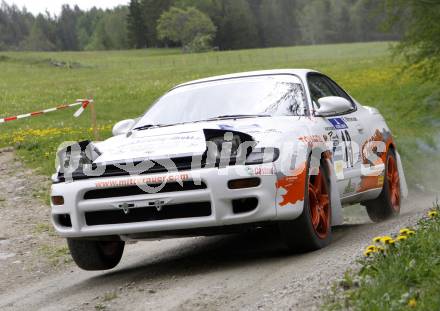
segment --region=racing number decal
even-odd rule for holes
[[[354,156],[353,151],[352,140],[348,130],[343,130],[345,131],[341,131],[342,140],[343,140],[345,148],[345,160],[347,164],[347,167],[354,167]]]
[[[355,164],[354,157],[354,153],[351,136],[349,132],[349,128],[347,124],[343,118],[331,118],[327,120],[332,124],[335,131],[330,131],[329,135],[333,142],[334,143],[333,148],[334,153],[338,144],[342,141],[344,145],[342,152],[342,157],[346,164],[347,168],[353,168]],[[340,134],[341,139],[342,140],[338,139]]]

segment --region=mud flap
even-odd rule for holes
[[[341,225],[343,224],[342,206],[341,201],[340,195],[338,189],[336,176],[333,163],[328,159],[327,158],[327,163],[330,170],[329,174],[330,179],[331,197],[332,217],[331,222],[332,226]]]
[[[402,198],[407,198],[408,194],[408,189],[404,172],[403,167],[401,160],[400,154],[396,151],[396,155],[397,161],[398,170],[400,181],[400,189]]]

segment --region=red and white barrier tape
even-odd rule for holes
[[[93,100],[89,99],[80,99],[75,102],[75,103],[67,105],[62,105],[52,108],[21,115],[13,116],[1,119],[0,118],[0,123],[4,123],[30,117],[40,116],[44,114],[60,110],[62,110],[77,106],[82,106],[75,112],[74,117],[79,117],[89,104],[93,102]]]

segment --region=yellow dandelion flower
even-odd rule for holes
[[[381,243],[385,244],[389,244],[391,240],[392,241],[393,239],[389,236],[385,236],[381,238],[380,241]]]
[[[430,218],[434,218],[438,216],[438,212],[433,210],[434,211],[429,211],[428,215]]]
[[[380,236],[373,238],[372,242],[373,241],[375,243],[377,243],[381,241],[382,237]]]
[[[409,236],[415,235],[416,232],[412,230],[411,229],[408,233],[408,237]]]
[[[408,235],[408,232],[411,231],[410,229],[406,228],[402,229],[399,231],[400,236],[401,235]]]
[[[415,308],[417,305],[417,300],[414,298],[410,299],[408,302],[408,306],[411,308]]]
[[[368,257],[375,253],[376,253],[376,251],[370,250],[367,249],[364,253],[365,256]]]
[[[366,250],[369,251],[377,252],[375,251],[377,251],[377,247],[375,245],[371,245],[369,246],[368,246]]]
[[[377,249],[378,252],[383,253],[385,252],[385,248],[381,247],[383,246],[378,246]]]
[[[403,241],[407,239],[408,237],[405,235],[400,235],[395,239],[400,242],[401,241]]]

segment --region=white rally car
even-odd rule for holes
[[[315,250],[325,246],[331,241],[331,227],[342,223],[341,206],[359,203],[364,204],[373,222],[384,220],[399,214],[401,199],[407,195],[407,189],[399,153],[387,124],[377,109],[361,105],[330,78],[313,70],[272,70],[227,75],[189,82],[175,87],[163,96],[139,119],[122,121],[115,125],[112,137],[102,142],[81,142],[64,146],[58,153],[58,172],[54,175],[51,193],[53,223],[57,232],[67,239],[71,255],[79,267],[88,270],[112,269],[120,262],[126,241],[229,233],[275,225],[287,246],[293,250]]]

